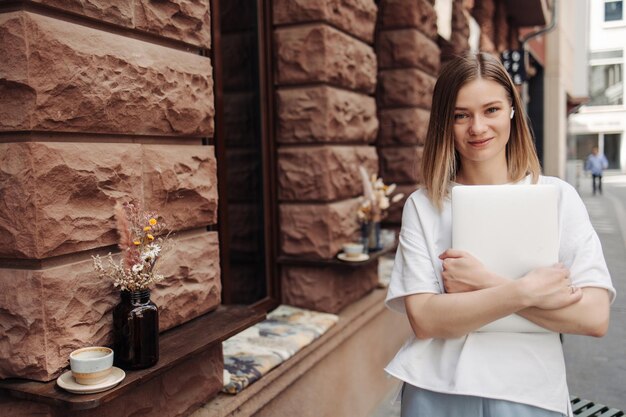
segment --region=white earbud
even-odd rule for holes
[[[513,107],[511,110],[510,117],[510,119],[513,119],[515,111]]]

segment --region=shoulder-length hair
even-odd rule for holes
[[[467,83],[477,79],[495,81],[503,87],[515,111],[511,124],[510,138],[506,146],[506,157],[509,177],[513,181],[518,181],[530,174],[535,184],[538,180],[541,170],[535,147],[520,97],[509,75],[498,59],[488,53],[469,53],[450,61],[442,68],[434,89],[430,119],[423,152],[422,165],[422,175],[424,186],[431,201],[440,210],[443,206],[443,202],[448,194],[450,183],[455,180],[460,163],[459,157],[455,149],[454,138],[454,111],[458,92]]]

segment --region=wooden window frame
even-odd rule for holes
[[[258,45],[260,101],[260,127],[263,174],[264,246],[265,257],[266,297],[249,306],[257,310],[269,311],[279,305],[281,292],[279,271],[277,262],[278,246],[278,211],[275,134],[274,127],[273,50],[272,0],[256,0],[258,25]],[[218,206],[218,221],[217,228],[219,235],[222,293],[222,304],[232,304],[232,287],[230,279],[229,257],[230,253],[228,240],[229,232],[227,200],[220,197],[227,195],[227,184],[225,180],[227,170],[226,151],[219,138],[223,138],[223,87],[221,33],[219,14],[219,0],[211,0],[212,42],[210,54],[213,69],[215,114],[215,127],[214,136],[211,141],[215,147],[217,167],[219,201]]]

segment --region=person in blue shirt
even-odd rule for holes
[[[597,191],[602,195],[602,178],[603,170],[608,168],[608,161],[604,154],[600,154],[597,145],[592,148],[591,154],[587,158],[585,164],[585,171],[590,171],[592,175],[592,179],[593,195],[595,195]]]

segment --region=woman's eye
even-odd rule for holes
[[[486,112],[489,114],[491,114],[496,112],[500,109],[496,107],[491,107],[489,108],[488,108]]]
[[[467,118],[468,116],[466,114],[458,113],[454,115],[454,120],[457,121],[463,120]]]

